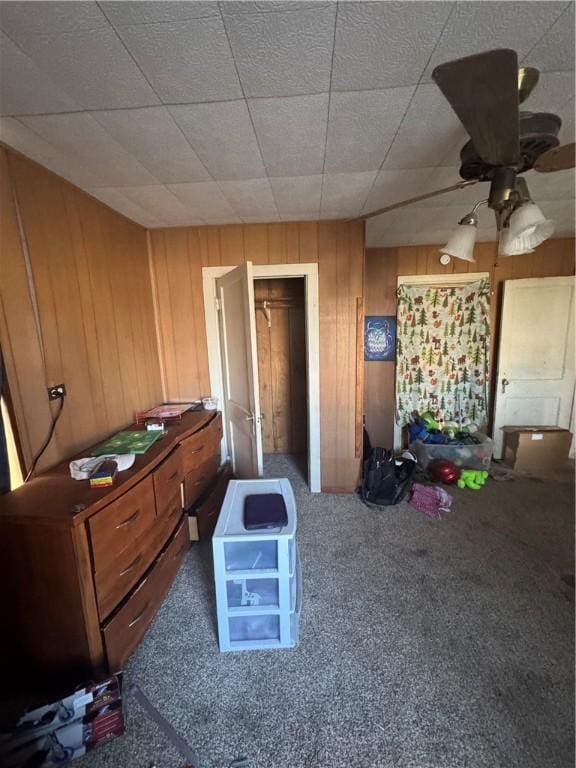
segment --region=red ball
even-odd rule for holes
[[[451,461],[442,459],[432,460],[428,466],[428,469],[434,481],[449,485],[456,484],[459,478],[461,470]]]

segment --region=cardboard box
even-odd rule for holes
[[[568,459],[572,436],[569,430],[553,426],[510,426],[502,428],[504,435],[504,444],[503,461],[515,470],[529,472],[535,474],[548,474],[562,466]]]
[[[101,683],[87,685],[65,698],[31,711],[22,716],[11,730],[0,734],[0,765],[7,768],[18,768],[29,764],[39,768],[48,768],[66,763],[85,754],[107,738],[121,735],[125,730],[122,700],[122,679],[120,673]]]

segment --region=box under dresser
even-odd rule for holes
[[[182,505],[195,511],[201,536],[211,535],[230,475],[227,466],[220,467],[222,424],[220,412],[186,412],[180,421],[168,425],[168,433],[153,444],[145,454],[137,456],[133,468],[117,474],[113,487],[92,489],[88,482],[71,479],[67,461],[40,475],[21,488],[0,498],[0,589],[6,620],[6,631],[0,634],[0,649],[9,666],[76,682],[91,676],[120,670],[144,635],[174,579],[189,545],[189,532]]]

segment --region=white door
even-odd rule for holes
[[[263,476],[260,419],[259,393],[252,263],[247,262],[217,279],[216,286],[219,303],[219,325],[221,345],[225,424],[229,451],[235,475],[239,478],[253,478]]]
[[[505,426],[557,426],[569,429],[574,392],[574,277],[548,277],[505,281],[500,339],[494,425],[495,458],[501,458],[503,438],[501,428]]]

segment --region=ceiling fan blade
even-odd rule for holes
[[[462,181],[450,186],[401,201],[391,204],[387,206],[357,217],[354,221],[359,221],[375,217],[391,211],[400,208],[437,196],[476,184],[478,180],[469,180],[467,181]]]
[[[575,143],[568,144],[553,148],[549,150],[540,156],[533,167],[537,171],[546,173],[569,169],[575,167],[576,163]]]
[[[432,77],[452,107],[468,133],[477,152],[486,163],[497,166],[515,166],[519,160],[519,81],[517,53],[510,49],[496,49],[449,62],[435,67]]]

